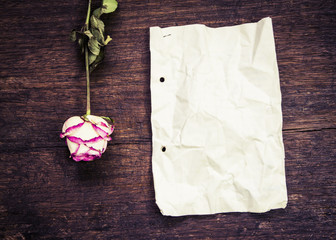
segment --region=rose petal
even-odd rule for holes
[[[76,125],[80,123],[83,123],[84,121],[81,117],[77,116],[72,116],[74,117],[71,117],[64,122],[66,123],[64,123],[62,128],[62,132],[65,132],[66,129],[72,126]]]
[[[102,138],[107,140],[111,140],[111,138],[109,136],[108,132],[105,131],[96,125],[92,124],[92,126],[95,130]]]
[[[100,158],[102,154],[106,149],[107,145],[107,141],[111,140],[110,134],[114,131],[114,126],[110,124],[100,117],[92,115],[87,115],[85,120],[77,116],[69,118],[64,124],[62,129],[63,131],[60,135],[61,139],[62,138],[66,137],[66,141],[71,154],[70,156],[76,161],[91,161],[95,159]]]
[[[84,125],[84,122],[80,123],[76,125],[66,128],[65,132],[61,133],[60,136],[62,138],[63,138],[68,135],[72,134],[77,130]]]
[[[83,140],[83,139],[72,136],[69,136],[67,140],[72,143],[77,144],[79,147],[75,150],[77,151],[72,151],[71,153],[79,155],[78,154],[86,153],[90,151],[91,154],[96,155],[98,154],[100,157],[103,152],[104,152],[106,148],[107,142],[100,137],[97,137],[93,139],[87,140]],[[68,143],[69,148],[70,150],[70,146]]]
[[[74,155],[70,156],[74,159],[72,160],[79,161],[90,161],[100,158],[100,156],[98,155],[91,155],[86,153],[82,153],[84,154]]]
[[[101,117],[96,116],[92,115],[88,115],[90,116],[87,116],[87,119],[92,123],[98,126],[104,131],[108,133],[109,136],[113,131],[113,125],[109,124],[106,120]]]
[[[104,129],[105,133],[106,131],[108,135],[112,134],[114,127],[113,125],[107,124],[107,122],[101,122],[95,125],[99,126],[103,131]]]
[[[77,159],[78,160],[80,159],[84,161],[90,161],[97,158],[100,158],[102,154],[102,152],[98,150],[91,147],[85,146],[87,145],[82,144],[79,148],[77,153],[76,154],[72,154],[72,157]]]
[[[80,144],[73,142],[68,139],[66,139],[66,142],[68,146],[69,150],[71,154],[76,153],[77,153],[80,146]]]
[[[104,144],[102,149],[102,153],[104,153],[107,147],[107,141],[105,139]]]
[[[66,138],[75,143],[81,144],[92,143],[96,143],[100,141],[101,139],[102,141],[102,137],[99,136],[88,140],[84,140],[80,138],[73,136],[69,136]]]

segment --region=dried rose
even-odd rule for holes
[[[110,134],[111,135],[114,129],[113,122],[110,118],[91,115],[90,98],[90,74],[103,59],[104,48],[111,40],[109,35],[105,40],[104,31],[105,25],[100,18],[102,14],[111,13],[115,11],[118,5],[117,0],[102,0],[102,6],[98,8],[91,13],[91,0],[89,0],[87,14],[85,23],[80,32],[73,30],[70,37],[73,42],[77,40],[85,57],[86,80],[87,90],[87,96],[86,113],[83,117],[75,116],[70,118],[64,123],[60,137],[65,138],[72,157],[75,161],[91,161],[100,157],[105,151],[107,146],[107,142],[111,140]]]
[[[91,161],[95,159],[100,158],[105,151],[107,146],[107,142],[111,140],[110,136],[114,130],[114,126],[112,124],[107,122],[104,118],[92,115],[86,115],[83,117],[75,116],[70,118],[64,123],[60,137],[63,138],[65,137],[72,158],[76,161]]]

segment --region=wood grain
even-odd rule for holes
[[[117,13],[104,17],[107,33],[114,39],[107,48],[105,61],[92,75],[92,114],[112,116],[117,123],[113,139],[101,160],[90,163],[76,163],[69,159],[67,147],[59,135],[63,122],[71,116],[85,114],[85,78],[82,57],[73,43],[68,40],[69,32],[75,27],[79,28],[85,19],[87,1],[33,1],[1,1],[0,36],[0,159],[0,238],[5,239],[275,239],[336,239],[336,140],[336,88],[335,84],[336,68],[336,21],[336,4],[333,0],[319,1],[266,0],[208,1],[193,0],[179,1],[142,1],[120,0]],[[163,27],[199,23],[214,27],[226,26],[257,21],[266,16],[272,17],[281,85],[284,126],[283,134],[286,153],[286,169],[289,203],[286,209],[273,211],[263,214],[235,213],[172,218],[162,216],[155,203],[151,166],[151,128],[150,124],[151,104],[149,84],[150,77],[149,26]]]

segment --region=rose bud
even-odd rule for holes
[[[95,159],[100,158],[105,151],[107,146],[107,142],[111,140],[110,136],[114,130],[114,126],[106,121],[104,118],[92,115],[86,115],[82,117],[76,116],[72,117],[65,121],[60,135],[61,139],[65,137],[72,158],[76,161],[91,161]]]

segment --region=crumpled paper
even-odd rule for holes
[[[287,195],[284,164],[284,149],[282,137],[282,119],[280,86],[271,18],[267,17],[258,22],[229,27],[212,28],[199,24],[164,28],[150,27],[151,75],[151,92],[152,112],[151,119],[153,136],[152,165],[156,202],[162,214],[173,216],[211,214],[225,212],[265,212],[271,209],[285,208],[287,203]]]

